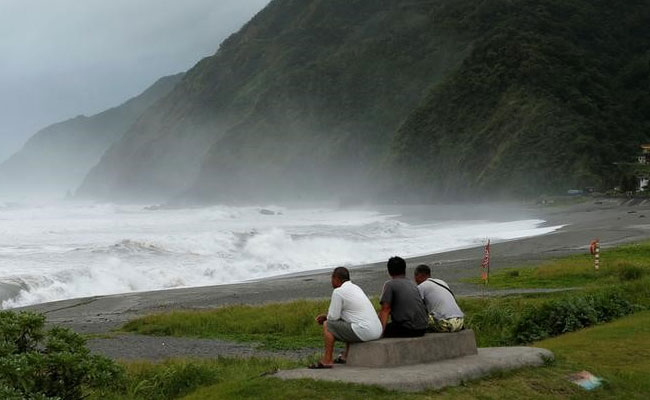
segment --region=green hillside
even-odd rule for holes
[[[506,0],[275,0],[221,46],[217,53],[197,64],[168,98],[150,108],[89,174],[80,190],[84,194],[113,198],[145,198],[196,197],[207,201],[224,200],[346,198],[351,192],[424,194],[424,199],[491,194],[528,195],[587,186],[607,186],[617,179],[614,162],[630,159],[648,135],[650,8],[648,1]]]
[[[512,194],[523,196],[590,186],[609,189],[618,183],[619,171],[613,163],[633,159],[642,143],[650,139],[650,1],[531,0],[505,1],[490,0],[480,1],[455,1],[456,11],[444,20],[459,30],[472,31],[476,38],[472,53],[452,75],[432,89],[427,98],[409,117],[397,133],[389,169],[398,171],[404,188],[426,187],[431,196],[452,197],[471,194],[486,195]]]
[[[237,33],[224,42],[214,56],[204,59],[189,71],[183,82],[166,101],[149,110],[141,120],[89,175],[81,191],[106,196],[173,196],[187,191],[204,199],[247,199],[253,197],[315,197],[337,192],[353,184],[357,187],[387,154],[393,134],[411,110],[424,99],[427,89],[456,67],[467,54],[470,39],[460,31],[450,34],[433,22],[437,3],[415,3],[369,0],[275,0]]]

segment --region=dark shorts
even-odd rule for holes
[[[418,337],[422,336],[426,333],[426,329],[416,330],[410,329],[398,324],[392,323],[388,323],[384,331],[383,337],[390,338],[390,337],[395,338]]]
[[[350,343],[362,342],[362,340],[356,335],[351,327],[351,323],[341,320],[327,320],[327,330],[338,340],[343,342]]]

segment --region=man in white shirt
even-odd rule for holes
[[[323,326],[323,331],[325,346],[324,355],[319,362],[310,366],[311,369],[331,368],[334,362],[345,364],[349,348],[349,343],[369,341],[379,339],[382,334],[382,326],[375,309],[370,301],[361,288],[351,282],[348,269],[343,267],[338,267],[332,272],[331,282],[333,289],[331,301],[327,315],[323,314],[317,316],[316,321]],[[346,343],[346,351],[338,357],[336,361],[332,358],[336,339]]]
[[[429,313],[429,331],[438,332],[456,332],[462,330],[464,326],[464,314],[459,307],[452,292],[447,283],[442,280],[431,278],[431,271],[428,265],[420,265],[415,268],[414,277],[421,295]]]

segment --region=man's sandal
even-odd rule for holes
[[[324,364],[320,361],[319,362],[312,364],[307,367],[310,369],[330,369],[334,366],[330,365]]]
[[[346,359],[342,357],[342,354],[340,354],[334,359],[334,363],[337,364],[346,364]]]

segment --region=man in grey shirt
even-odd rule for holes
[[[382,307],[379,313],[379,318],[384,328],[384,337],[415,337],[424,335],[427,329],[428,319],[426,308],[417,287],[414,282],[406,278],[406,263],[401,257],[393,257],[387,262],[387,267],[391,280],[387,281],[384,286],[380,301]],[[391,319],[391,323],[387,323],[390,314]]]
[[[431,271],[428,265],[418,265],[415,270],[414,277],[429,314],[429,330],[436,332],[456,332],[464,328],[464,315],[457,303],[454,296],[447,283],[439,279],[435,279],[431,278]]]

